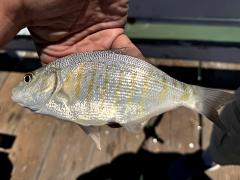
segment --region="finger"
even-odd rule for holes
[[[123,29],[121,28],[115,28],[113,29],[102,30],[94,33],[87,36],[83,39],[78,39],[75,35],[75,40],[74,37],[73,37],[71,42],[66,42],[49,45],[45,47],[43,46],[45,45],[39,45],[37,46],[39,51],[41,61],[46,64],[58,58],[66,56],[73,53],[89,51],[100,50],[106,50],[111,49],[111,47],[116,38],[117,37],[121,34],[123,34]]]

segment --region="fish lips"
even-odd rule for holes
[[[23,102],[23,98],[20,93],[19,93],[17,88],[13,88],[12,91],[11,99],[18,104],[33,111],[37,111],[38,110],[37,106],[38,107],[37,105],[30,105],[32,106],[25,105],[27,104]]]

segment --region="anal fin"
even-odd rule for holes
[[[100,134],[100,128],[97,126],[81,126],[81,127],[85,133],[91,137],[91,138],[95,143],[98,150],[101,150]]]

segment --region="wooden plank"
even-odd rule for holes
[[[24,109],[11,100],[11,91],[13,87],[15,87],[22,78],[23,76],[23,74],[19,73],[9,73],[11,74],[7,75],[5,80],[3,81],[2,86],[0,85],[0,111],[0,121],[1,125],[0,128],[0,132],[5,133],[11,134],[15,134],[16,129],[18,125],[21,121],[22,115],[21,115],[24,110]]]
[[[5,72],[3,71],[1,72],[0,73],[0,89],[7,78],[9,74],[9,72]]]
[[[240,179],[240,175],[239,170],[240,172],[240,167],[238,166],[232,166],[228,165],[230,166],[223,166],[218,169],[214,171],[207,171],[207,175],[214,180],[236,180]]]
[[[95,152],[91,158],[88,163],[88,170],[99,165],[94,161],[97,159],[101,159],[102,162],[109,162],[115,158],[115,157],[121,155],[119,154],[130,152],[134,152],[138,151],[141,145],[144,138],[144,136],[143,132],[137,133],[132,133],[123,128],[117,129],[113,129],[106,127],[104,127],[101,134],[102,134],[103,139],[102,137],[103,144],[102,151],[105,155],[104,159],[102,155],[99,151],[95,151]]]
[[[143,138],[143,134],[134,134],[127,132],[124,128],[118,129],[113,129],[106,127],[101,128],[101,142],[102,149],[101,151],[97,150],[95,145],[91,139],[82,131],[78,125],[71,123],[65,122],[61,122],[57,129],[56,133],[52,141],[52,145],[49,149],[46,160],[43,166],[39,179],[45,180],[46,179],[76,179],[79,175],[96,167],[109,162],[116,156],[124,152],[136,151],[139,147]]]
[[[56,132],[51,142],[48,153],[46,154],[46,158],[41,170],[38,175],[37,179],[72,179],[76,172],[85,168],[86,159],[88,156],[92,156],[91,149],[95,148],[90,140],[86,136],[79,126],[71,123],[59,122],[60,123],[57,128]]]
[[[207,119],[208,118],[203,117],[203,121],[201,122],[203,122],[203,126],[201,127],[203,127],[202,132],[202,141],[203,149],[205,149],[209,146],[210,142],[211,132],[212,134],[213,123]]]
[[[149,150],[150,149],[155,152],[177,152],[184,153],[193,152],[199,149],[198,140],[198,129],[197,131],[198,123],[198,114],[195,112],[189,109],[185,108],[178,108],[178,109],[165,113],[162,120],[156,130],[159,136],[164,140],[164,144],[157,143],[152,138],[149,142],[147,146]]]
[[[53,139],[40,174],[38,179],[74,179],[83,173],[102,165],[108,163],[120,154],[128,152],[134,152],[138,151],[142,142],[144,137],[143,133],[139,134],[133,134],[128,132],[124,129],[111,129],[106,127],[102,128],[101,134],[102,136],[102,150],[98,151],[92,141],[82,132],[77,125],[70,123],[62,123],[58,127]],[[177,151],[184,152],[192,152],[198,149],[198,134],[197,127],[198,123],[197,121],[198,117],[196,113],[186,108],[180,108],[165,115],[162,123],[157,127],[157,131],[165,141],[164,145],[156,144],[150,140],[144,148],[151,152]],[[189,145],[191,142],[193,146]]]
[[[12,149],[10,153],[10,158],[14,165],[14,168],[12,174],[12,179],[15,180],[37,179],[37,177],[45,160],[45,156],[48,151],[49,146],[56,128],[56,122],[53,118],[45,117],[40,115],[34,114],[31,112],[25,111],[22,115],[23,119],[21,124],[16,133],[17,134],[17,138]]]
[[[4,76],[1,76],[0,101],[1,108],[0,111],[0,124],[1,122],[0,131],[2,133],[18,135],[11,150],[9,151],[11,160],[14,165],[14,168],[12,172],[12,179],[32,179],[38,172],[38,168],[41,167],[42,160],[44,160],[44,155],[47,151],[48,145],[55,127],[55,123],[47,117],[44,117],[33,113],[18,105],[11,100],[11,91],[13,87],[17,85],[19,81],[23,78],[23,74],[19,73],[11,73],[8,75],[4,74]]]
[[[197,68],[201,67],[201,69],[207,69],[226,70],[233,70],[237,71],[240,70],[240,64],[238,63],[221,62],[207,61],[202,61],[191,59],[192,60],[188,59],[187,61],[183,59],[179,59],[169,58],[167,60],[164,58],[147,58],[148,62],[156,66],[161,66],[174,67],[193,68]]]

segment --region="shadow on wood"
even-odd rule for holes
[[[6,180],[11,178],[11,174],[13,167],[13,165],[9,158],[9,154],[6,152],[1,152],[0,150],[0,179]],[[15,140],[15,136],[13,136],[5,134],[0,133],[0,148],[7,149],[11,148]]]
[[[185,155],[177,153],[157,153],[157,154],[149,152],[141,148],[137,153],[129,153],[123,154],[117,157],[109,164],[105,164],[101,166],[94,169],[93,170],[78,177],[77,180],[123,180],[144,180],[163,179],[165,180],[170,179],[169,174],[175,179],[181,180],[183,178],[176,176],[180,173],[173,172],[169,172],[169,168],[175,160],[181,159]],[[199,171],[199,172],[192,176],[191,179],[198,179],[205,180],[210,179],[203,171]]]
[[[183,172],[188,173],[184,168],[185,165],[187,169],[189,164],[191,167],[189,172],[191,175],[191,179],[198,179],[205,180],[210,179],[204,172],[206,169],[203,168],[201,164],[201,150],[191,154],[170,153],[155,153],[148,151],[144,149],[145,143],[148,139],[153,138],[157,139],[159,143],[164,143],[164,140],[159,137],[155,131],[155,127],[159,125],[161,122],[163,115],[159,115],[158,117],[151,119],[145,127],[144,130],[145,137],[139,149],[136,153],[127,153],[120,155],[113,159],[111,163],[100,166],[96,168],[89,172],[79,176],[76,180],[96,180],[94,179],[103,180],[136,180],[169,179],[180,180],[185,178],[181,178],[181,174],[184,177],[187,175]],[[188,157],[186,161],[181,161],[186,159]]]

